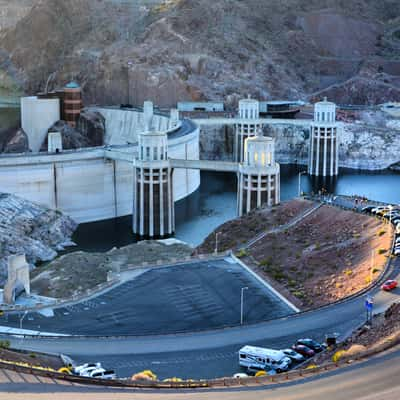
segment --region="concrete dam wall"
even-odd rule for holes
[[[69,151],[58,154],[43,153],[0,156],[0,192],[12,193],[26,199],[53,209],[58,209],[71,217],[79,223],[89,222],[113,218],[132,214],[133,198],[133,163],[122,159],[108,159],[107,152],[112,146]],[[140,120],[135,112],[116,110],[116,121],[111,121],[115,115],[109,109],[106,114],[109,121],[106,135],[111,144],[118,145],[117,150],[133,159],[136,152],[136,146],[121,146],[128,137],[134,143],[139,125],[133,122]],[[197,126],[188,122],[169,133],[168,148],[170,157],[178,159],[199,159],[199,130]],[[177,201],[194,192],[200,186],[200,172],[195,170],[175,169],[173,177],[174,200]],[[167,117],[153,118],[153,123],[169,124]]]

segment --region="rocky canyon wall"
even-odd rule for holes
[[[54,259],[57,255],[57,251],[63,250],[64,246],[71,245],[71,237],[77,226],[77,224],[70,218],[61,214],[59,211],[53,211],[13,195],[0,193],[0,285],[2,285],[7,277],[7,257],[11,255],[22,254],[26,254],[28,262],[33,266],[35,262],[42,262]]]
[[[395,127],[381,128],[377,126],[353,123],[340,125],[340,142],[339,155],[341,167],[369,170],[377,170],[384,169],[395,163],[400,161],[400,130]],[[264,127],[264,134],[275,138],[276,157],[278,162],[285,164],[307,164],[308,157],[310,128],[306,122],[303,126],[295,126],[287,124],[282,124]],[[200,140],[201,159],[218,160],[232,160],[232,154],[234,135],[234,127],[227,127],[215,125],[201,127]]]

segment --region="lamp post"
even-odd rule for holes
[[[22,322],[23,320],[26,316],[28,312],[29,311],[25,311],[21,318],[20,319],[20,330],[22,330]]]
[[[243,325],[243,313],[244,297],[244,291],[249,289],[247,288],[249,287],[242,287],[241,290],[241,300],[240,317],[240,324]]]
[[[220,232],[216,232],[215,237],[215,246],[214,253],[217,254],[218,254],[218,236],[222,233]]]
[[[307,171],[301,171],[300,173],[299,171],[298,178],[298,197],[302,196],[301,195],[301,177],[303,174],[307,174]]]

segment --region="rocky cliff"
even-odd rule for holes
[[[73,76],[83,84],[87,102],[101,104],[129,103],[140,104],[147,97],[162,106],[171,106],[184,99],[222,99],[233,105],[238,97],[251,93],[261,99],[286,97],[295,98],[318,97],[326,93],[343,103],[358,102],[362,103],[381,102],[389,99],[400,99],[400,62],[397,55],[400,47],[400,2],[396,0],[353,0],[134,0],[32,0],[33,8],[0,38],[0,67],[11,80],[30,93],[43,89],[50,75],[50,87],[63,84]],[[5,5],[6,10],[23,0],[18,0]]]
[[[71,236],[77,226],[73,220],[57,211],[53,211],[39,206],[21,198],[8,194],[0,194],[0,285],[4,284],[7,274],[7,256],[17,254],[26,254],[28,262],[33,266],[37,262],[49,261],[56,257],[57,251],[62,250],[64,246],[71,245]]]
[[[375,120],[368,124],[364,121],[357,120],[353,122],[340,124],[340,135],[339,162],[341,167],[369,170],[379,170],[387,168],[400,161],[400,127],[387,121],[388,127],[384,123],[380,124]],[[277,161],[284,164],[300,164],[307,165],[308,159],[310,130],[307,124],[298,126],[283,123],[264,127],[264,134],[275,138],[275,148]],[[234,128],[226,128],[218,126],[209,126],[201,128],[200,142],[201,158],[213,160],[232,160],[232,152],[234,136]]]

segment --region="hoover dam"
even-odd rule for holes
[[[18,195],[28,200],[63,212],[79,223],[89,222],[113,218],[132,214],[133,194],[133,166],[132,161],[137,151],[137,134],[143,130],[144,114],[141,109],[123,109],[111,108],[97,108],[106,118],[106,126],[105,145],[100,147],[64,151],[60,153],[29,153],[14,155],[0,155],[1,191]],[[199,160],[199,127],[189,120],[173,121],[169,115],[153,114],[151,121],[151,129],[167,131],[168,137],[168,150],[171,158],[187,160]],[[175,169],[173,175],[174,200],[177,201],[196,191],[200,184],[200,171],[185,169]]]

